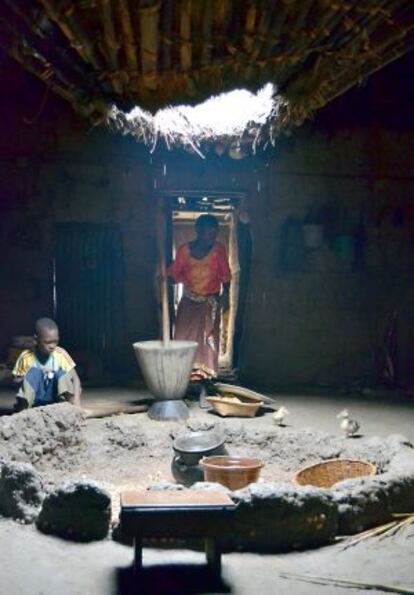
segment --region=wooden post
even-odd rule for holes
[[[142,549],[142,540],[140,537],[136,536],[134,538],[134,550],[133,571],[134,575],[138,574],[142,569],[143,562]]]
[[[221,576],[221,548],[218,539],[214,538],[206,538],[205,541],[205,551],[208,565],[216,576]]]
[[[170,321],[168,299],[168,287],[166,265],[166,258],[165,245],[166,241],[165,226],[165,215],[162,202],[162,199],[160,199],[157,217],[157,233],[158,255],[160,268],[161,286],[162,327],[162,340],[165,348],[167,347],[170,341]]]

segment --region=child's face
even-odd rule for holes
[[[45,329],[38,335],[35,335],[36,343],[38,350],[45,355],[53,353],[59,342],[59,335],[57,330]]]

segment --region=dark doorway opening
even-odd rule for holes
[[[54,314],[60,329],[62,347],[69,349],[77,363],[80,373],[84,380],[116,380],[122,370],[123,336],[123,259],[122,240],[120,232],[115,226],[110,225],[82,223],[64,223],[55,225],[54,276]]]
[[[163,209],[166,214],[167,259],[171,261],[180,245],[191,240],[194,236],[194,223],[198,216],[204,213],[211,213],[218,219],[220,227],[219,239],[226,247],[232,273],[232,279],[230,291],[230,310],[222,317],[219,363],[219,377],[226,379],[234,379],[238,374],[238,369],[240,362],[240,346],[242,338],[249,277],[251,253],[251,246],[249,226],[241,222],[239,216],[240,205],[246,196],[241,193],[216,193],[196,191],[192,192],[187,192],[168,193],[163,196]],[[179,285],[170,290],[170,308],[173,320],[183,290],[182,286]]]

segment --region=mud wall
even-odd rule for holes
[[[408,133],[377,130],[375,137],[369,128],[358,131],[339,131],[331,138],[315,132],[293,140],[290,147],[277,153],[268,172],[265,192],[256,199],[258,208],[252,208],[252,225],[255,245],[252,289],[250,296],[247,332],[250,339],[243,344],[247,376],[267,379],[270,373],[274,382],[332,383],[347,380],[371,382],[373,373],[372,356],[375,347],[382,343],[385,327],[393,309],[399,311],[398,369],[402,382],[412,383],[410,363],[413,346],[414,287],[412,281],[413,232],[412,199],[414,181]],[[302,245],[293,247],[290,261],[283,257],[283,226],[289,216],[303,222],[316,206],[323,210],[324,240],[318,249],[310,249]],[[340,237],[352,233],[355,249],[348,253],[340,248]],[[253,357],[259,347],[261,357]]]
[[[32,333],[33,322],[38,316],[53,316],[53,279],[54,225],[62,222],[109,223],[118,227],[122,235],[124,262],[123,309],[125,354],[125,370],[135,370],[136,365],[130,347],[132,340],[154,337],[156,325],[156,310],[152,294],[152,284],[155,254],[155,245],[151,189],[149,183],[149,156],[135,142],[126,139],[118,138],[103,130],[90,130],[63,106],[59,105],[56,111],[44,116],[32,126],[23,125],[20,114],[11,109],[7,135],[0,142],[0,195],[1,199],[0,236],[1,285],[0,294],[0,355],[4,360],[12,335]]]
[[[411,357],[413,350],[414,285],[412,281],[414,246],[412,196],[414,181],[409,131],[372,128],[337,129],[334,135],[325,134],[314,126],[297,131],[291,138],[280,141],[274,152],[237,162],[210,155],[205,161],[183,156],[159,158],[152,173],[158,187],[165,189],[188,188],[246,191],[253,245],[252,264],[240,368],[242,379],[253,384],[273,387],[296,384],[333,384],[353,382],[360,387],[376,383],[373,355],[383,338],[393,310],[398,310],[398,374],[402,383],[413,384]],[[324,230],[322,240],[317,249],[305,246],[303,223],[316,220]],[[345,244],[351,238],[352,246]]]
[[[129,346],[133,340],[151,338],[157,335],[157,311],[153,291],[153,274],[155,261],[154,196],[159,190],[191,189],[246,192],[253,244],[253,258],[240,365],[241,378],[246,382],[276,387],[289,384],[329,384],[372,377],[372,352],[381,339],[386,319],[395,307],[399,310],[399,364],[402,381],[411,383],[410,361],[413,350],[414,287],[412,282],[414,221],[411,207],[414,178],[409,132],[383,127],[337,127],[329,132],[319,129],[317,124],[303,128],[278,143],[275,150],[237,162],[211,153],[203,160],[194,155],[158,150],[153,155],[129,139],[118,137],[102,129],[90,129],[59,103],[27,126],[15,106],[5,107],[6,129],[0,140],[0,270],[0,353],[3,360],[12,335],[30,334],[35,317],[52,314],[53,225],[60,221],[117,223],[122,233],[124,254],[125,377],[133,378],[137,370]],[[323,217],[324,237],[318,249],[308,249],[296,235],[287,242],[285,224],[290,216],[300,227],[306,219]],[[351,232],[361,249],[350,254],[335,238]],[[291,254],[283,253],[288,242]]]

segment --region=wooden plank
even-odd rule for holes
[[[121,493],[121,507],[152,508],[190,507],[192,508],[213,506],[211,507],[234,507],[234,504],[230,497],[220,492],[208,491],[186,491],[182,490],[168,491],[148,491],[139,490],[135,491],[125,491]]]
[[[148,410],[148,405],[144,404],[137,405],[125,403],[98,403],[94,404],[92,403],[83,408],[86,418],[99,418],[108,417],[113,415],[126,414],[131,414],[144,412]]]

